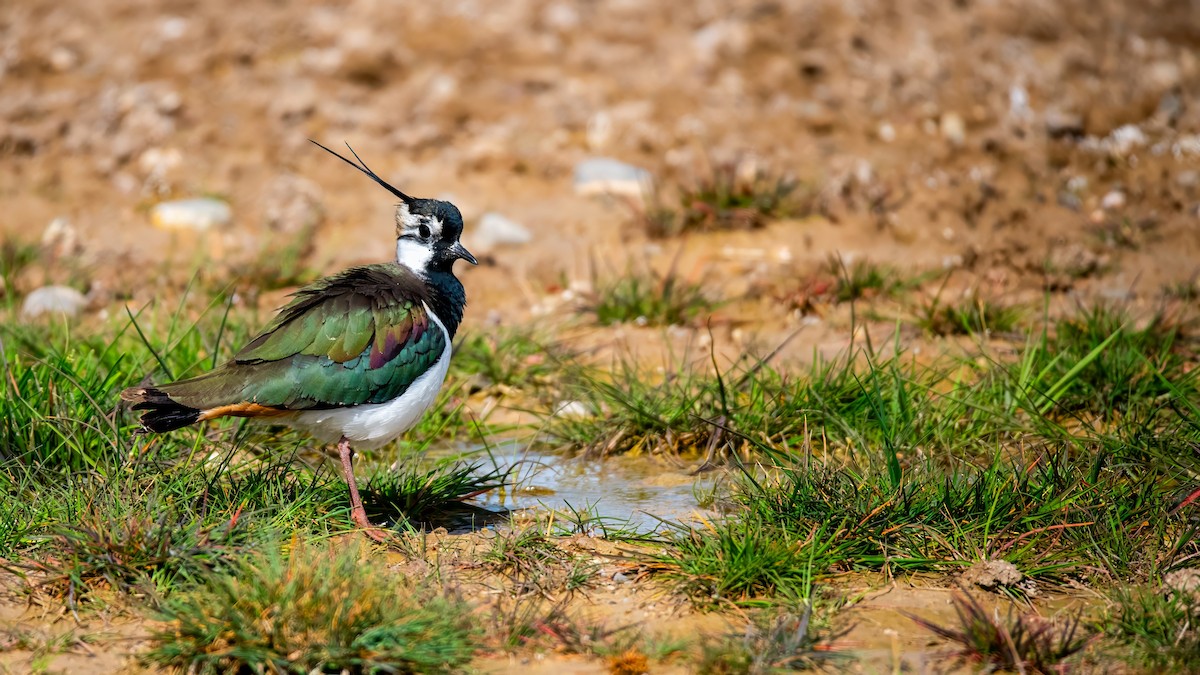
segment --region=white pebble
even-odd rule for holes
[[[228,224],[232,217],[230,206],[225,202],[211,198],[196,198],[158,203],[151,211],[151,221],[157,227],[169,230],[194,230],[201,231]]]
[[[74,288],[63,286],[46,286],[36,289],[27,295],[21,307],[21,315],[26,318],[34,318],[47,314],[60,314],[66,316],[75,316],[86,306],[87,301],[84,295]]]

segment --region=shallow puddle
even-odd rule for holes
[[[665,529],[665,522],[691,522],[712,513],[700,504],[712,491],[716,477],[692,476],[688,466],[674,467],[661,460],[647,457],[612,457],[602,460],[592,460],[539,451],[519,442],[510,442],[491,447],[488,451],[477,449],[463,455],[471,461],[482,462],[481,473],[494,469],[510,473],[506,487],[474,497],[468,503],[499,514],[535,509],[553,511],[566,522],[583,521],[584,529],[600,533],[607,529],[647,533]],[[450,453],[431,453],[430,458],[445,457]]]

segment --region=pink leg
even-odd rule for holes
[[[342,438],[338,445],[338,449],[344,478],[348,485],[350,493],[353,520],[371,538],[380,542],[385,542],[387,538],[386,534],[381,530],[372,526],[368,518],[357,487],[352,465],[354,452],[347,438]]]

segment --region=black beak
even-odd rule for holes
[[[457,259],[462,259],[474,265],[478,265],[478,262],[474,256],[459,242],[455,242],[449,249],[452,255]]]

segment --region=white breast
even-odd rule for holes
[[[349,439],[354,447],[364,449],[377,448],[393,440],[415,425],[435,400],[448,371],[452,349],[450,337],[444,325],[426,305],[428,316],[446,338],[446,347],[434,365],[416,379],[401,396],[386,403],[360,405],[351,407],[299,412],[286,421],[294,426],[304,429],[320,440],[331,443],[337,442],[343,437]]]

